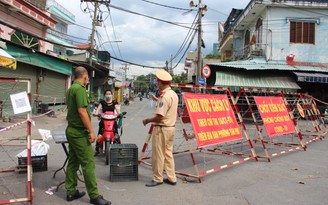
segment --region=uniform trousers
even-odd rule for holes
[[[176,182],[175,166],[174,162],[173,153],[173,147],[174,141],[175,127],[174,127],[155,126],[154,133],[152,139],[152,164],[153,176],[153,180],[157,182],[163,182],[163,170],[165,169],[168,179],[172,182]]]
[[[67,168],[66,174],[65,187],[69,196],[75,194],[77,185],[77,172],[80,165],[81,165],[85,183],[88,194],[91,200],[99,196],[95,174],[95,165],[92,147],[91,143],[89,141],[89,133],[84,129],[79,128],[67,127],[66,132],[67,139],[69,144],[69,152]]]

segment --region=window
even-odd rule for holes
[[[311,22],[290,22],[290,43],[303,43],[314,44],[315,42],[315,23]]]

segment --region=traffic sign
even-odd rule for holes
[[[205,85],[205,78],[198,78],[198,84]]]
[[[202,68],[202,74],[205,78],[209,78],[211,74],[211,70],[209,66],[208,65],[204,65]]]

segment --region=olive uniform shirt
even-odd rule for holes
[[[78,110],[78,108],[86,107],[87,112],[90,120],[91,120],[91,113],[90,106],[88,98],[85,87],[78,81],[74,81],[73,85],[71,87],[68,91],[66,95],[66,96],[68,111],[66,119],[67,119],[69,128],[70,127],[86,129],[80,117]]]

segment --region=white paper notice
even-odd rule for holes
[[[18,114],[31,111],[31,107],[29,101],[26,91],[23,92],[10,95],[12,106],[13,106],[14,114]]]

